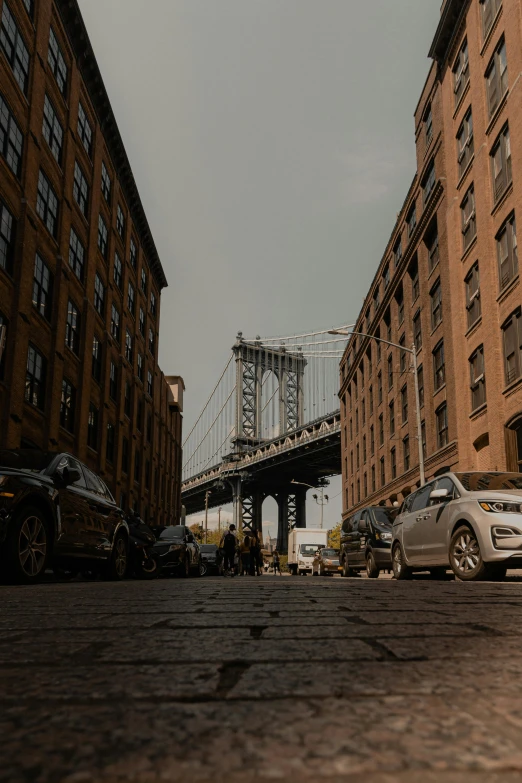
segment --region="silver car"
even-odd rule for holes
[[[435,577],[444,575],[449,566],[460,580],[503,580],[508,568],[522,568],[522,474],[495,472],[449,472],[431,481],[407,497],[393,525],[392,558],[393,571],[396,579],[409,579],[414,571],[430,571]]]

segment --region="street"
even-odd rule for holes
[[[519,781],[522,768],[522,582],[486,583],[435,582],[424,578],[401,584],[388,579],[294,578],[264,576],[260,578],[163,579],[153,582],[76,582],[1,589],[0,696],[0,780],[10,782],[67,783],[184,781],[317,780],[381,783]]]

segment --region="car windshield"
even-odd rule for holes
[[[19,450],[0,450],[0,468],[5,467],[27,472],[41,473],[46,470],[57,456],[57,452],[44,452],[37,449],[23,449]]]
[[[394,520],[397,515],[398,509],[373,508],[373,513],[375,521],[378,525],[388,527],[392,525]]]
[[[336,550],[330,549],[323,549],[321,554],[324,557],[330,558],[334,558],[338,557],[338,553]]]
[[[178,538],[183,539],[185,535],[186,528],[182,525],[175,526],[170,526],[164,529],[161,533],[159,537],[161,539],[174,538]]]
[[[217,550],[217,546],[215,545],[201,545],[200,549],[202,553],[213,553]]]
[[[320,545],[316,544],[301,544],[300,549],[300,554],[307,556],[311,556],[315,554],[320,547]]]
[[[513,490],[522,490],[522,474],[518,473],[492,472],[471,472],[469,473],[455,473],[456,476],[466,491],[476,491],[487,490],[494,491],[515,489]]]

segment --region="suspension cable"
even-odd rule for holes
[[[232,353],[218,381],[215,386],[198,418],[186,438],[182,445],[185,446],[189,438],[193,432],[206,410],[212,398],[232,361],[234,357]]]
[[[199,443],[183,467],[185,467],[192,458],[197,452],[205,440],[222,413],[230,399],[236,390],[236,385],[235,385],[212,423],[205,434],[201,439]]]

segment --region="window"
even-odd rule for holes
[[[402,242],[400,236],[394,247],[393,251],[395,268],[399,265],[400,261],[402,258],[403,253],[402,252]]]
[[[433,137],[433,120],[432,109],[431,104],[427,107],[424,117],[425,141],[426,147],[428,147]]]
[[[144,362],[143,357],[142,355],[138,353],[137,358],[137,375],[141,382],[143,382],[144,378]]]
[[[139,484],[141,477],[141,454],[137,449],[135,452],[134,475],[134,481]]]
[[[417,224],[416,207],[415,202],[409,211],[407,218],[407,230],[408,238],[411,238],[416,228]]]
[[[434,349],[433,352],[434,374],[434,391],[438,390],[445,384],[445,367],[444,346],[444,342],[440,341]]]
[[[56,112],[53,105],[46,94],[45,96],[44,103],[43,126],[42,133],[51,151],[57,162],[61,165],[63,144],[63,129],[61,124],[58,119]]]
[[[45,359],[42,355],[33,345],[29,344],[27,360],[25,392],[25,401],[37,408],[43,410],[45,402],[45,387],[47,363]]]
[[[104,162],[102,160],[101,173],[101,190],[104,197],[109,206],[111,202],[111,193],[112,185],[110,176],[107,168]]]
[[[469,82],[469,61],[467,40],[465,40],[460,50],[454,65],[453,71],[454,79],[454,84],[455,106],[459,103]]]
[[[89,408],[88,420],[87,441],[88,446],[94,450],[97,450],[98,446],[98,435],[99,415],[99,411],[91,401]]]
[[[130,243],[130,248],[129,259],[132,267],[136,272],[137,262],[137,247],[133,238],[131,236]]]
[[[153,317],[156,315],[156,298],[155,293],[151,290],[150,297],[150,311]]]
[[[394,401],[391,401],[389,405],[389,426],[390,438],[391,436],[392,438],[395,433],[395,418]]]
[[[417,371],[418,384],[419,402],[419,407],[424,407],[424,389],[423,368],[422,364]]]
[[[50,33],[48,55],[48,63],[55,78],[60,92],[65,96],[67,88],[68,69],[61,49],[55,34],[51,26]]]
[[[6,1],[4,0],[2,11],[2,16],[0,28],[0,46],[13,71],[16,80],[23,93],[27,94],[29,70],[29,53],[19,29],[9,8]]]
[[[133,359],[133,355],[132,336],[128,329],[126,329],[125,342],[125,357],[128,362],[132,364]]]
[[[351,473],[355,472],[354,471],[354,460],[353,451],[351,451],[350,454],[350,461]]]
[[[365,498],[368,494],[367,475],[367,473],[364,473],[363,482],[364,496]]]
[[[145,478],[144,476],[145,484],[145,488],[148,489],[150,488],[150,461],[146,459],[145,464]]]
[[[507,319],[502,328],[503,336],[505,373],[506,377],[506,384],[509,384],[521,376],[522,372],[521,350],[522,346],[522,330],[520,320],[522,316],[519,309]]]
[[[469,359],[470,371],[470,386],[471,392],[472,412],[486,402],[485,370],[484,365],[484,355],[483,346],[479,346]]]
[[[349,422],[350,432],[350,439],[353,439],[353,421],[351,417]]]
[[[436,328],[438,324],[440,324],[442,320],[442,296],[440,278],[438,278],[430,293],[431,301],[431,322],[432,330]]]
[[[413,322],[413,330],[414,342],[416,350],[420,351],[422,347],[422,332],[421,313],[419,309],[414,317]]]
[[[123,473],[128,474],[129,462],[129,443],[127,438],[123,436],[122,443],[121,468]]]
[[[383,373],[379,372],[377,377],[378,389],[378,404],[381,404],[383,400],[383,391],[382,378],[382,374]]]
[[[363,463],[366,464],[367,460],[367,444],[366,435],[364,435],[363,438]]]
[[[145,337],[145,313],[141,306],[140,305],[139,314],[139,330],[143,337],[144,335]]]
[[[402,350],[400,352],[400,372],[401,374],[405,372],[407,368],[407,356],[406,351]],[[405,335],[403,334],[400,338],[399,343],[401,346],[405,346]]]
[[[426,234],[425,239],[425,244],[428,251],[428,267],[430,274],[440,261],[439,246],[438,225],[436,219]]]
[[[33,18],[34,10],[34,4],[33,0],[23,0],[23,2],[28,14],[31,19]]]
[[[390,458],[391,476],[392,480],[396,478],[397,474],[396,461],[396,451],[395,447],[393,447],[390,452]]]
[[[81,317],[78,309],[70,299],[68,302],[65,339],[65,344],[71,351],[77,355],[79,355],[80,345],[80,339]]]
[[[501,228],[496,238],[499,269],[499,281],[501,290],[513,279],[518,275],[518,257],[517,240],[515,216],[511,215]]]
[[[84,268],[84,257],[85,253],[83,245],[73,227],[71,227],[69,249],[69,264],[74,273],[79,280],[83,282]]]
[[[372,492],[375,492],[376,488],[376,480],[375,465],[372,465],[371,470],[371,486]]]
[[[137,404],[136,425],[137,429],[141,432],[142,432],[143,426],[143,401],[140,399]]]
[[[402,420],[402,424],[405,424],[408,420],[408,395],[407,386],[405,385],[401,390],[401,406]]]
[[[128,287],[128,291],[127,304],[129,312],[134,319],[135,314],[134,309],[135,311],[135,291],[134,287],[129,280]]]
[[[111,309],[111,317],[110,332],[113,338],[119,343],[120,337],[120,314],[113,302]]]
[[[357,436],[359,432],[359,420],[358,409],[356,409],[355,412],[355,432]]]
[[[125,380],[124,393],[124,411],[125,415],[129,418],[131,417],[131,388],[129,382]]]
[[[370,428],[370,452],[371,456],[373,456],[375,452],[375,442],[374,431],[374,427],[373,424]]]
[[[506,125],[501,132],[493,147],[491,154],[491,164],[493,184],[494,201],[497,202],[508,186],[512,181],[511,155],[509,125]]]
[[[57,230],[58,210],[58,199],[46,175],[40,170],[39,175],[36,208],[36,212],[42,220],[53,237],[56,237]]]
[[[462,122],[457,135],[457,147],[459,171],[459,176],[462,176],[467,168],[473,156],[474,152],[473,124],[472,115],[472,109],[470,108],[466,114]]]
[[[410,443],[409,438],[407,435],[403,440],[403,457],[404,471],[408,471],[410,468]]]
[[[148,341],[148,345],[149,351],[154,357],[155,347],[155,338],[153,330],[149,328]]]
[[[153,392],[153,381],[152,372],[148,370],[147,377],[147,392],[152,398]]]
[[[436,414],[437,440],[438,448],[441,448],[447,445],[448,441],[447,407],[445,402],[437,409]]]
[[[73,187],[73,195],[83,215],[87,217],[88,211],[89,187],[85,176],[77,161],[75,163]]]
[[[118,233],[122,239],[124,238],[125,228],[125,220],[122,208],[119,203],[117,206],[116,227]]]
[[[427,449],[426,430],[426,426],[425,421],[422,421],[421,426],[421,431],[422,449],[424,458],[426,458],[427,454]]]
[[[35,259],[33,286],[33,305],[36,309],[46,320],[51,321],[52,296],[53,277],[48,267],[37,252]]]
[[[94,306],[99,315],[103,317],[105,310],[105,287],[101,278],[97,272],[95,277],[94,298]]]
[[[78,135],[89,157],[91,157],[92,149],[92,128],[90,124],[85,111],[81,102],[80,101],[78,111],[78,122],[77,127]]]
[[[19,178],[21,171],[22,156],[23,146],[23,135],[8,106],[0,93],[0,153],[6,161],[9,167],[15,176]]]
[[[492,26],[498,12],[502,4],[502,0],[480,0],[480,2],[482,9],[483,37],[486,38]]]
[[[388,374],[388,390],[391,390],[393,387],[393,358],[391,354],[389,354],[387,362]]]
[[[486,72],[486,82],[490,117],[492,116],[500,104],[504,96],[508,89],[508,80],[507,57],[506,48],[504,39],[502,39],[497,47],[495,52]]]
[[[380,304],[380,292],[379,287],[377,287],[374,292],[373,298],[374,314],[376,314],[379,308]]]
[[[117,400],[117,369],[114,361],[111,361],[110,367],[109,380],[109,393],[111,398],[115,401]]]
[[[93,341],[92,360],[92,377],[97,383],[101,383],[102,369],[102,344],[100,340],[94,335]]]
[[[435,164],[433,159],[429,165],[425,175],[424,176],[421,185],[423,192],[423,203],[425,207],[434,189],[435,185]]]
[[[360,448],[359,443],[357,443],[356,448],[356,466],[358,470],[360,467]]]
[[[107,423],[106,456],[107,462],[113,463],[114,459],[115,435],[115,427],[113,423]]]
[[[64,378],[62,381],[62,385],[60,411],[60,426],[62,427],[70,432],[74,432],[75,403],[76,390],[68,380]]]
[[[390,269],[388,263],[384,268],[383,272],[382,277],[384,285],[384,290],[388,289],[387,288],[390,283]]]
[[[481,313],[480,288],[479,271],[479,265],[477,261],[472,267],[465,279],[466,293],[467,324],[469,329],[480,317]]]
[[[380,462],[380,480],[381,486],[385,486],[385,464],[384,457],[381,457]]]
[[[141,288],[142,292],[146,295],[147,291],[147,276],[144,268],[142,266],[141,275]]]
[[[400,327],[404,321],[404,298],[402,282],[396,293],[395,297],[397,302],[398,312],[398,323]]]
[[[122,287],[123,276],[122,271],[122,262],[117,252],[115,252],[114,262],[113,275],[114,281],[117,287],[120,291]]]
[[[108,247],[108,230],[105,221],[100,213],[98,223],[98,236],[97,240],[100,251],[103,258],[107,261]]]
[[[366,422],[366,409],[365,400],[363,399],[361,404],[362,410],[362,426],[364,426]]]
[[[371,385],[369,388],[369,415],[371,416],[373,413],[373,407],[374,409],[373,400],[373,388]]]

